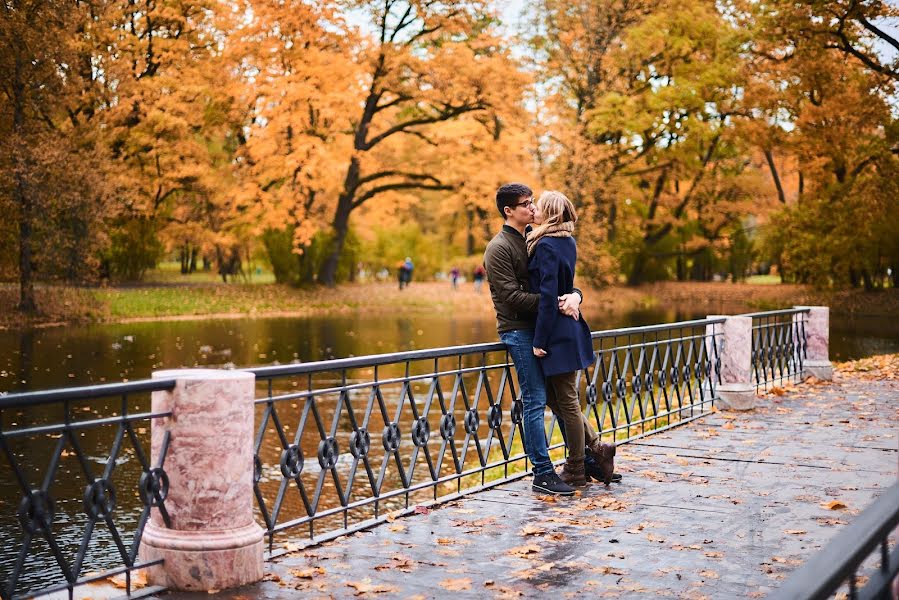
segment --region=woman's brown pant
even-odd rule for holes
[[[585,444],[589,444],[595,441],[598,436],[581,411],[576,382],[577,372],[572,372],[546,377],[546,387],[547,405],[562,423],[565,429],[565,435],[570,459],[575,462],[584,460]]]

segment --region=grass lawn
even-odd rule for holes
[[[359,311],[422,314],[494,315],[487,286],[478,294],[469,281],[453,290],[447,281],[414,281],[410,287],[401,292],[393,282],[347,283],[332,288],[320,287],[301,289],[273,283],[271,273],[255,274],[249,282],[222,283],[212,272],[181,276],[178,263],[170,263],[152,273],[148,282],[132,286],[90,288],[39,284],[35,288],[39,314],[28,317],[17,312],[18,286],[12,283],[0,284],[0,329],[78,322],[86,323],[209,317],[234,318],[253,316],[307,316]],[[676,307],[681,310],[710,314],[727,314],[784,308],[795,305],[828,305],[837,314],[895,315],[899,309],[899,290],[893,289],[869,294],[861,290],[823,291],[796,285],[762,285],[702,282],[664,282],[636,287],[590,288],[582,284],[585,294],[585,311],[621,312],[655,307]]]
[[[776,275],[756,275],[748,277],[744,282],[748,284],[759,285],[777,285],[782,283],[780,276]]]

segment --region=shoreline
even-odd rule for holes
[[[203,284],[102,288],[77,288],[58,286],[38,286],[35,291],[43,313],[35,318],[23,317],[14,311],[16,287],[0,284],[0,331],[42,329],[72,325],[93,325],[202,320],[234,320],[246,318],[298,318],[353,313],[374,315],[399,312],[411,314],[459,314],[492,316],[492,304],[486,286],[477,294],[469,282],[454,291],[448,282],[415,282],[402,292],[392,283],[367,283],[345,284],[332,288],[298,289],[276,284]],[[638,310],[665,309],[708,314],[735,314],[804,305],[828,305],[833,313],[845,317],[899,317],[899,289],[870,292],[859,290],[823,291],[806,286],[787,284],[764,285],[709,282],[661,282],[632,287],[584,288],[585,298],[584,312],[609,311],[617,313]]]

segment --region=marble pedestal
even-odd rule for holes
[[[253,518],[253,494],[254,375],[246,372],[200,369],[154,372],[153,379],[177,379],[173,391],[152,393],[153,412],[172,411],[171,417],[154,421],[151,433],[153,455],[158,456],[166,430],[171,436],[164,467],[169,479],[169,490],[164,504],[171,521],[168,528],[158,509],[154,508],[142,538],[140,557],[145,561],[163,559],[165,563],[149,568],[149,582],[174,590],[195,591],[219,590],[255,582],[263,577],[263,531]]]

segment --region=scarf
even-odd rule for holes
[[[527,253],[529,257],[532,256],[540,239],[544,237],[571,237],[575,225],[573,221],[566,221],[559,224],[543,226],[543,225],[536,227],[529,232],[526,239]]]

